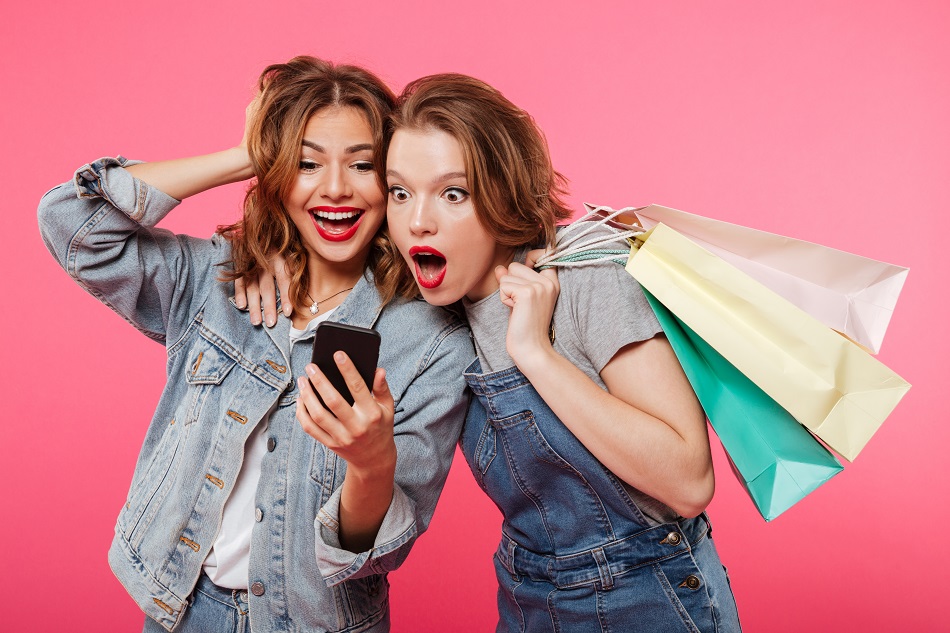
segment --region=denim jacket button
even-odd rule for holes
[[[263,511],[259,507],[255,509],[255,518],[257,522],[261,522],[263,519]]]
[[[272,437],[270,437],[267,441],[267,449],[269,452],[273,452],[275,450],[276,446],[276,439]]]
[[[675,546],[679,544],[681,540],[680,534],[676,532],[670,532],[665,540],[667,543]]]
[[[264,585],[260,581],[256,581],[250,585],[250,590],[252,594],[259,597],[263,595],[265,591]]]

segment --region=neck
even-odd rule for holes
[[[500,287],[494,271],[497,266],[503,266],[507,268],[514,260],[517,248],[497,245],[495,256],[487,273],[479,283],[466,294],[466,298],[472,302],[476,302],[492,294]]]
[[[340,290],[354,286],[362,275],[366,264],[366,256],[358,257],[345,262],[332,262],[312,256],[308,258],[308,270],[309,282],[307,290],[314,298],[318,299],[324,297]]]
[[[366,256],[354,258],[345,262],[336,262],[323,259],[310,252],[308,259],[308,285],[305,291],[308,295],[304,305],[296,306],[292,319],[294,326],[303,329],[312,319],[340,305],[349,296],[349,290],[355,286],[364,272]],[[313,303],[318,303],[318,311],[315,313],[310,310]]]

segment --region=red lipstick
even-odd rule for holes
[[[428,246],[414,246],[409,249],[409,254],[414,263],[417,282],[422,288],[433,289],[437,287],[443,282],[447,268],[447,259],[437,250]]]
[[[353,237],[358,230],[363,214],[363,209],[345,206],[338,207],[324,206],[318,206],[308,210],[319,236],[327,241],[338,242],[345,241]]]

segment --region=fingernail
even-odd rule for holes
[[[315,375],[316,373],[315,369],[313,365],[308,364],[305,368],[306,373],[311,377]]]
[[[342,351],[338,351],[334,353],[334,357],[335,361],[339,364],[342,364],[346,362],[346,356]]]
[[[267,324],[269,327],[273,327],[275,325],[276,321],[275,317],[269,316],[267,319]]]
[[[290,317],[292,314],[292,310],[293,312],[292,306],[289,304],[285,304],[283,307],[283,312],[285,316]]]

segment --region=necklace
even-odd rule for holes
[[[313,302],[309,309],[309,310],[312,315],[316,315],[319,310],[319,303],[333,298],[343,293],[353,289],[353,287],[349,287],[322,299],[316,300],[307,292],[308,298]]]

